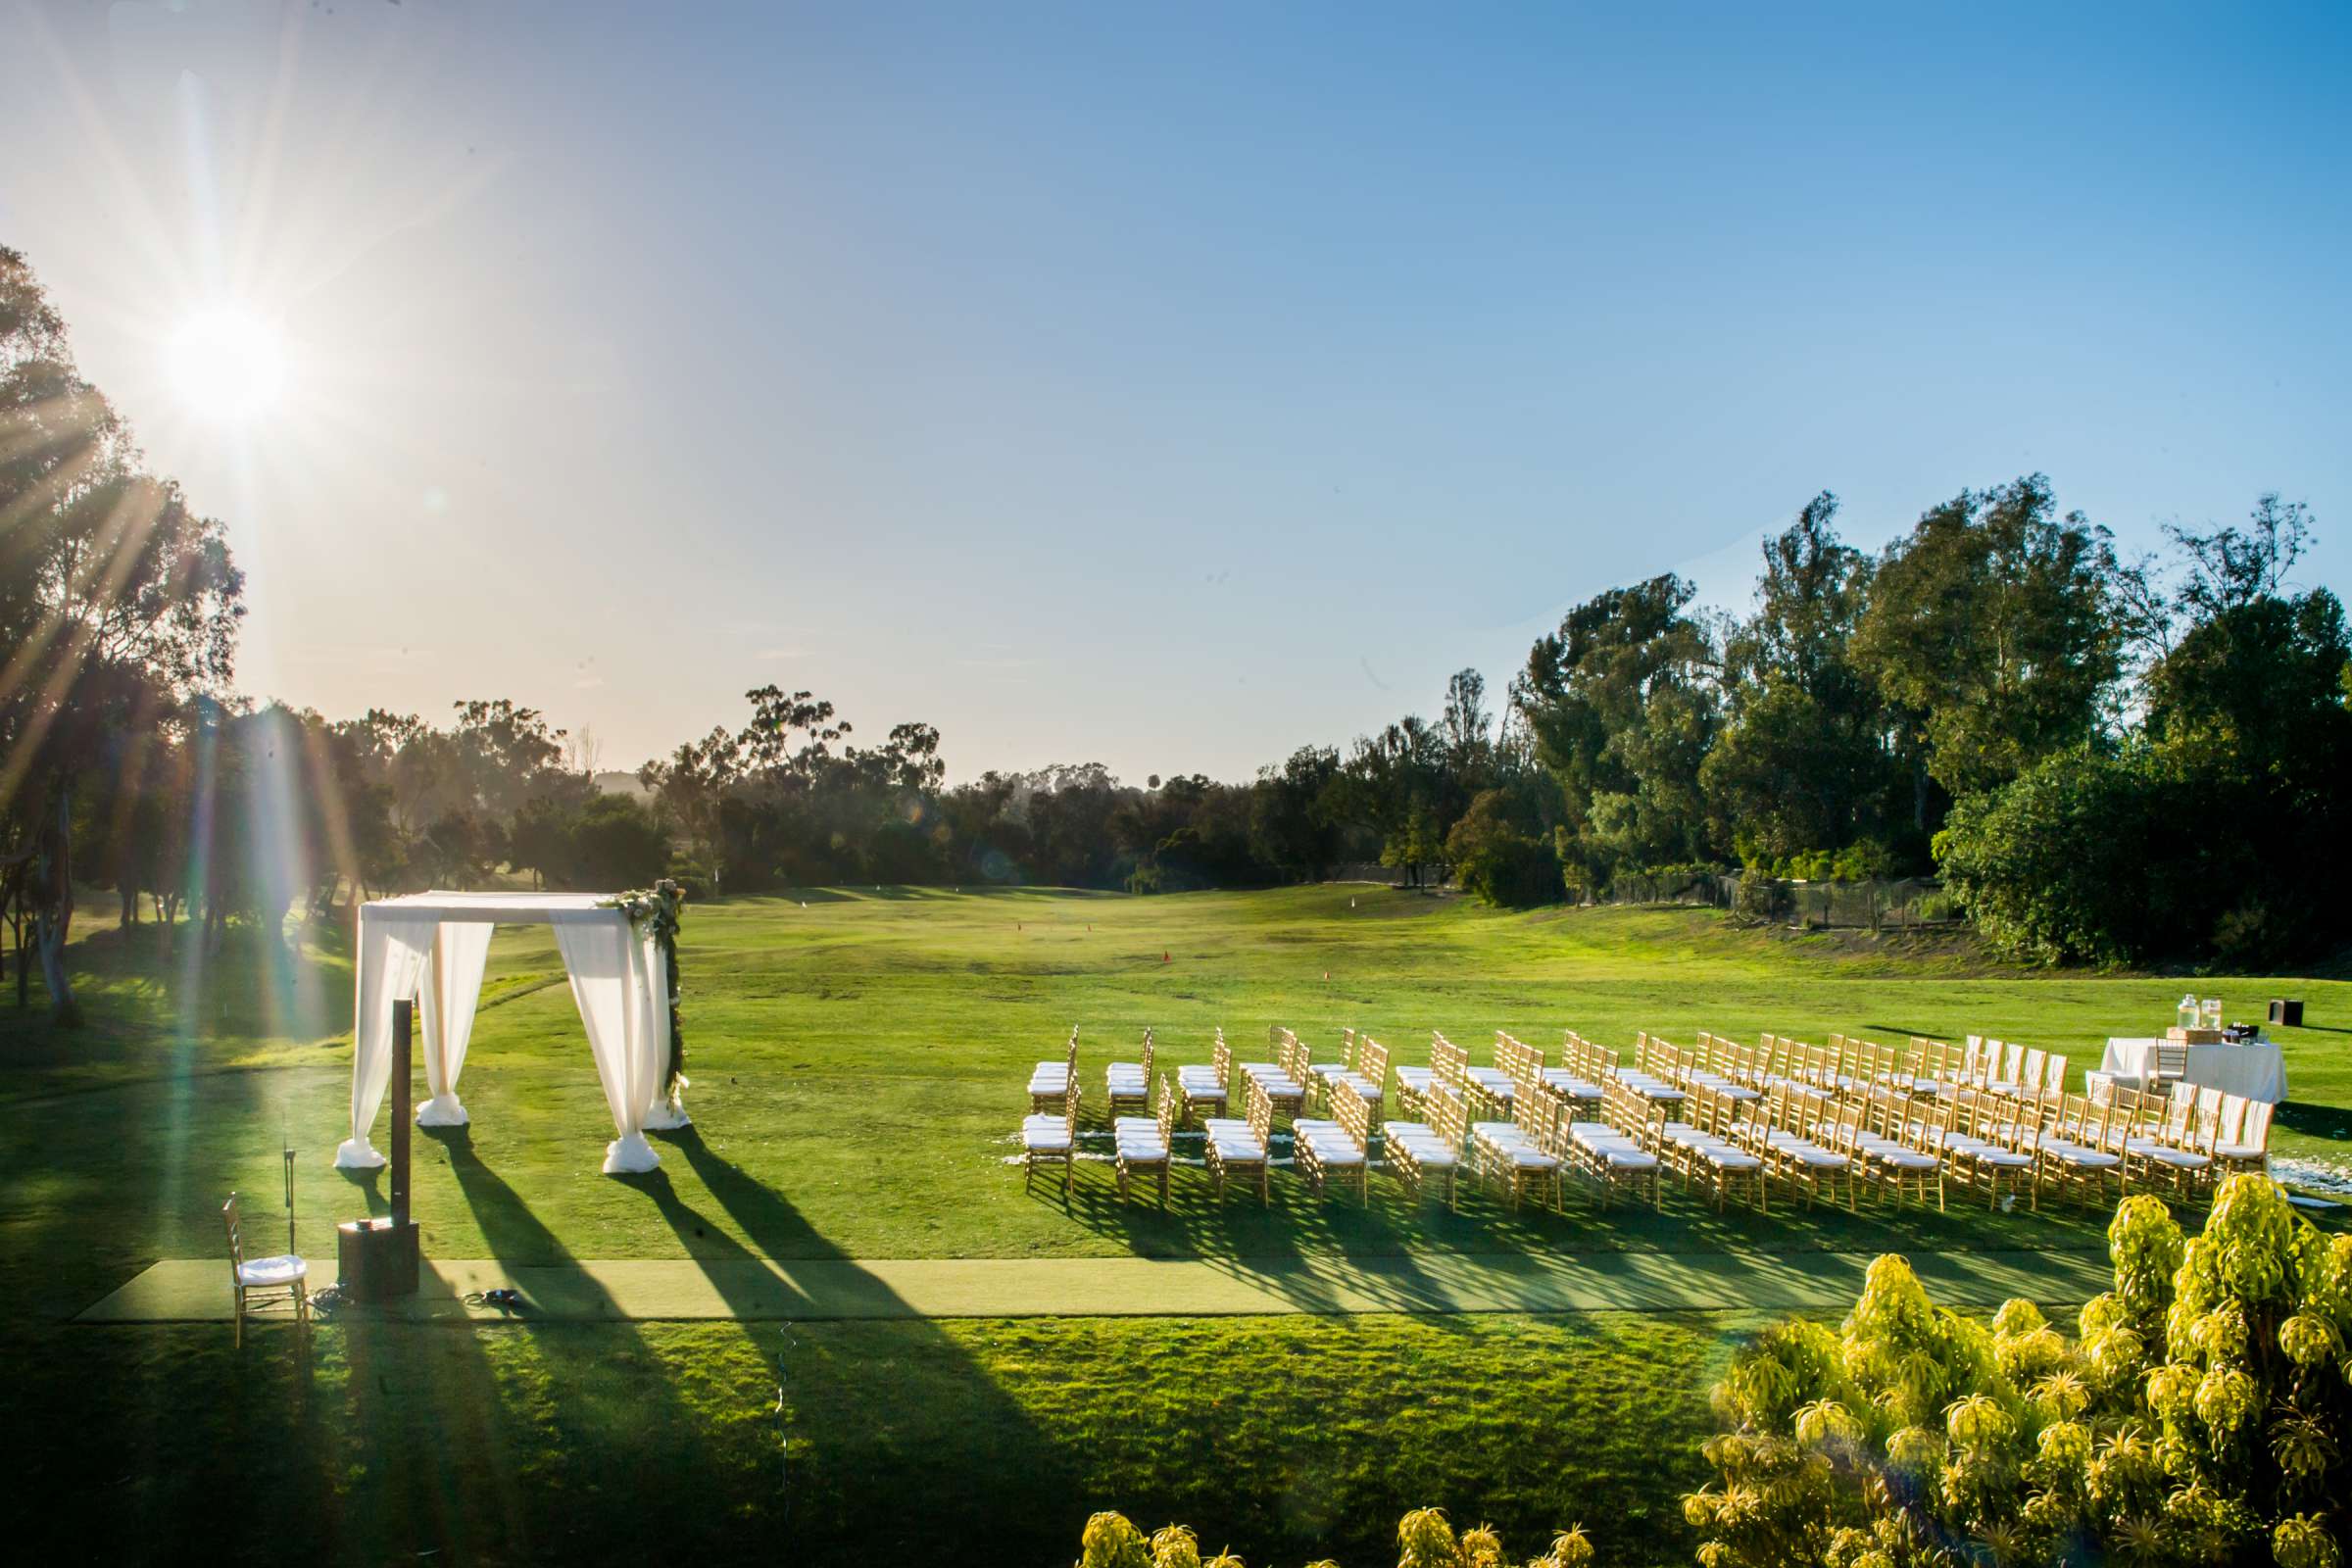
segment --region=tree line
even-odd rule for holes
[[[344,720],[237,696],[232,671],[244,588],[220,526],[146,466],[123,421],[74,367],[66,327],[21,255],[0,248],[0,903],[30,935],[52,996],[71,1011],[62,949],[77,883],[118,889],[124,922],[187,920],[215,941],[230,922],[401,890],[522,877],[554,887],[628,887],[672,874],[706,896],[821,883],[1046,884],[1151,892],[1316,880],[1340,864],[1378,860],[1416,880],[1442,867],[1474,894],[1508,906],[1605,896],[1621,878],[1700,867],[1813,878],[1941,872],[1985,934],[2016,955],[2051,962],[2284,958],[2342,942],[2348,922],[2327,877],[2346,857],[2345,764],[2352,760],[2352,653],[2338,598],[2291,577],[2312,537],[2306,508],[2266,494],[2242,525],[2171,530],[2161,553],[2122,561],[2107,530],[2058,506],[2038,473],[1938,502],[1874,553],[1839,537],[1836,497],[1820,494],[1764,545],[1753,606],[1741,616],[1698,608],[1693,585],[1668,573],[1574,606],[1493,701],[1475,669],[1451,677],[1434,719],[1410,713],[1343,747],[1307,745],[1241,782],[1181,773],[1124,784],[1099,763],[1057,764],[948,786],[937,728],[901,722],[870,747],[828,700],[769,685],[748,692],[744,722],[681,744],[614,790],[587,747],[508,698],[456,702],[446,724],[377,710]]]

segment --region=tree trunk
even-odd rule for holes
[[[35,858],[37,881],[35,912],[35,939],[44,980],[52,999],[51,1021],[61,1027],[78,1027],[81,1017],[65,964],[64,950],[74,913],[70,834],[72,803],[71,784],[58,787],[54,820],[41,831],[44,842]]]

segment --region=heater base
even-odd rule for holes
[[[418,1289],[419,1255],[418,1228],[413,1221],[402,1225],[387,1218],[347,1222],[338,1226],[338,1268],[340,1289],[352,1299],[363,1302],[379,1301],[415,1295]]]

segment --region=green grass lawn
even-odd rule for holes
[[[243,1189],[268,1234],[282,1136],[297,1145],[306,1250],[325,1253],[329,1221],[382,1207],[382,1185],[329,1167],[348,1111],[349,966],[339,939],[266,957],[248,937],[208,960],[87,917],[74,949],[90,1027],[55,1033],[0,1001],[0,1283],[22,1408],[50,1410],[58,1437],[19,1478],[18,1514],[78,1557],[231,1517],[261,1521],[347,1559],[514,1560],[674,1545],[726,1558],[895,1549],[1012,1563],[1067,1559],[1087,1511],[1118,1505],[1149,1525],[1181,1516],[1251,1559],[1382,1561],[1396,1513],[1424,1501],[1497,1523],[1515,1544],[1582,1517],[1613,1563],[1688,1560],[1674,1497],[1695,1479],[1706,1386],[1741,1321],[1725,1315],[416,1326],[339,1321],[320,1332],[308,1367],[271,1332],[237,1356],[222,1329],[76,1327],[64,1321],[155,1259],[217,1253],[220,1197]],[[473,1126],[419,1140],[416,1204],[429,1254],[538,1263],[636,1256],[854,1258],[1652,1250],[2097,1247],[2101,1217],[2077,1213],[1714,1214],[1695,1205],[1512,1215],[1473,1198],[1458,1216],[1411,1208],[1376,1176],[1372,1208],[1315,1203],[1283,1172],[1271,1206],[1209,1203],[1199,1172],[1181,1169],[1168,1212],[1117,1204],[1106,1166],[1082,1168],[1076,1200],[1025,1195],[1009,1155],[1028,1067],[1078,1026],[1093,1116],[1104,1062],[1155,1027],[1163,1063],[1206,1059],[1212,1026],[1246,1049],[1280,1021],[1326,1050],[1351,1025],[1422,1062],[1432,1027],[1483,1054],[1497,1026],[1548,1047],[1565,1026],[1616,1046],[1633,1034],[1994,1035],[2067,1051],[2079,1075],[2108,1034],[2158,1032],[2185,981],[2003,971],[1966,946],[1737,930],[1709,910],[1613,909],[1514,914],[1368,887],[1140,899],[1041,892],[829,891],[691,908],[682,944],[694,1133],[663,1142],[662,1171],[625,1182],[596,1174],[611,1126],[548,932],[502,932],[462,1087]],[[2276,1148],[2352,1158],[2352,984],[2271,978],[2198,978],[2243,1018],[2279,994],[2305,998],[2312,1028],[2280,1032],[2293,1093]]]

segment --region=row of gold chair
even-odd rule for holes
[[[1298,1171],[1319,1197],[1337,1188],[1366,1201],[1374,1154],[1416,1200],[1432,1195],[1454,1206],[1462,1164],[1509,1204],[1560,1202],[1566,1171],[1593,1177],[1609,1197],[1629,1187],[1655,1199],[1661,1169],[1714,1200],[1768,1206],[1773,1192],[1853,1206],[1858,1195],[1944,1205],[1948,1184],[2038,1207],[2042,1189],[2103,1204],[2137,1183],[2192,1199],[2232,1169],[2263,1168],[2272,1107],[2180,1082],[2147,1095],[2123,1087],[2097,1102],[2063,1092],[2065,1055],[1980,1040],[1963,1051],[1916,1038],[1900,1049],[1837,1035],[1825,1047],[1768,1034],[1753,1048],[1705,1032],[1688,1049],[1646,1032],[1637,1035],[1632,1063],[1567,1030],[1554,1067],[1542,1051],[1496,1030],[1492,1067],[1475,1065],[1463,1049],[1434,1030],[1428,1068],[1398,1064],[1371,1035],[1345,1030],[1337,1062],[1316,1063],[1307,1042],[1279,1024],[1268,1029],[1268,1061],[1238,1063],[1219,1029],[1209,1064],[1160,1075],[1156,1114],[1146,1116],[1156,1043],[1147,1029],[1138,1063],[1111,1063],[1104,1078],[1123,1198],[1138,1180],[1155,1180],[1164,1203],[1175,1129],[1199,1121],[1208,1141],[1207,1165],[1219,1196],[1235,1180],[1268,1197],[1269,1141],[1278,1116],[1290,1120]],[[1030,1178],[1058,1162],[1067,1192],[1077,1146],[1076,1031],[1063,1061],[1039,1062],[1022,1136]],[[1382,1117],[1392,1076],[1397,1120]],[[1249,1113],[1224,1115],[1237,1091]]]

